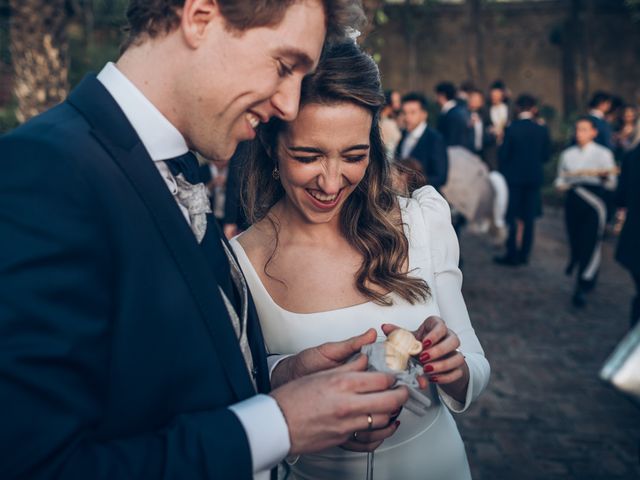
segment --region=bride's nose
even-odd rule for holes
[[[319,177],[318,183],[323,192],[329,195],[338,193],[341,188],[343,183],[342,174],[342,170],[339,162],[328,161],[326,165]]]

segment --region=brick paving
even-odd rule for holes
[[[598,380],[598,370],[627,329],[629,305],[633,287],[626,271],[613,261],[614,239],[605,242],[599,283],[584,310],[577,310],[570,305],[573,281],[563,274],[567,253],[561,210],[548,209],[538,223],[535,250],[528,266],[511,268],[494,265],[491,259],[496,252],[487,239],[467,232],[462,235],[465,281],[463,289],[472,320],[492,367],[492,377],[488,389],[470,411],[457,417],[475,480],[544,479],[617,480],[640,479],[640,407]]]

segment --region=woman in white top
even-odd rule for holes
[[[327,47],[315,74],[303,80],[299,117],[289,124],[277,119],[264,126],[246,168],[244,198],[253,227],[231,242],[254,298],[269,353],[290,354],[323,342],[341,340],[374,326],[380,339],[397,325],[413,331],[424,347],[420,357],[426,373],[420,382],[433,403],[425,415],[419,417],[406,409],[379,430],[357,432],[341,447],[290,460],[293,479],[363,479],[366,471],[366,452],[376,449],[374,478],[465,480],[471,478],[463,444],[450,411],[463,412],[488,383],[489,365],[472,327],[461,292],[462,275],[458,267],[459,250],[446,201],[430,186],[416,191],[410,199],[392,192],[377,120],[378,111],[383,102],[377,65],[353,42]],[[396,433],[381,444],[391,430]]]

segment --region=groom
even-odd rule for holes
[[[201,189],[194,185],[192,149],[209,158],[228,159],[240,141],[253,139],[256,126],[274,116],[290,121],[297,116],[300,82],[316,66],[325,37],[340,35],[362,14],[355,0],[242,1],[230,0],[132,0],[128,10],[129,36],[119,61],[84,79],[65,102],[0,139],[0,382],[0,478],[126,479],[130,478],[231,479],[269,478],[269,471],[284,457],[319,450],[345,442],[354,431],[383,427],[408,396],[405,389],[387,390],[394,379],[382,374],[364,372],[366,359],[343,363],[363,345],[376,339],[373,331],[343,342],[323,345],[282,360],[269,373],[260,329],[244,281],[201,200]],[[368,436],[373,445],[392,431],[384,428]]]

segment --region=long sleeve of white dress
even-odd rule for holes
[[[456,333],[461,343],[459,349],[465,357],[470,373],[468,389],[464,404],[456,400],[438,388],[441,398],[451,411],[458,413],[465,411],[487,386],[490,375],[490,367],[480,343],[472,326],[462,293],[462,273],[458,267],[459,259],[459,243],[451,222],[450,208],[446,201],[433,187],[428,186],[415,191],[412,197],[418,201],[423,215],[429,241],[434,274],[434,283],[431,287],[435,294],[442,318],[450,330]]]

